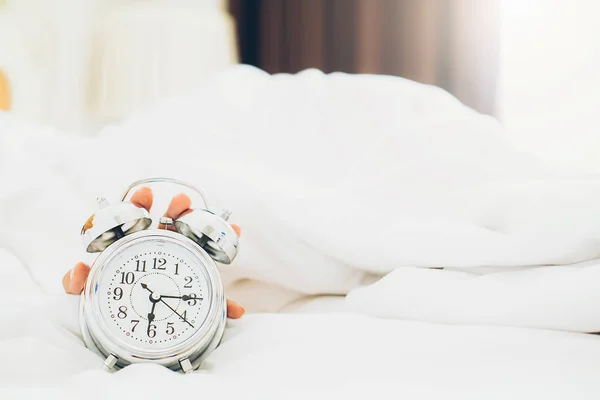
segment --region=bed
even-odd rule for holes
[[[600,181],[598,177],[566,175],[512,148],[495,119],[478,114],[442,90],[395,77],[322,73],[312,69],[293,75],[270,75],[249,66],[235,66],[209,79],[187,97],[169,101],[91,136],[80,136],[0,116],[0,398],[89,399],[124,398],[155,399],[196,397],[261,399],[332,398],[481,399],[597,399],[600,394],[600,311]],[[94,261],[82,249],[78,234],[98,194],[115,199],[130,182],[153,176],[175,177],[202,186],[215,203],[233,209],[232,221],[242,227],[242,244],[235,264],[221,268],[229,297],[242,303],[250,312],[239,320],[229,320],[223,342],[198,372],[185,376],[153,365],[135,365],[113,374],[101,370],[101,360],[83,346],[77,324],[77,296],[62,294],[61,277],[77,260]]]

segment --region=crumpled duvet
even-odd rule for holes
[[[0,371],[6,382],[27,382],[25,373],[38,353],[46,360],[37,366],[36,378],[78,376],[76,382],[123,383],[125,379],[168,374],[144,365],[108,378],[98,371],[98,360],[83,348],[77,336],[76,297],[61,295],[60,278],[77,260],[94,261],[83,252],[78,233],[99,194],[115,201],[129,183],[145,177],[170,176],[202,186],[214,203],[233,210],[232,221],[243,228],[240,254],[233,265],[221,268],[232,296],[240,301],[270,306],[284,315],[256,314],[230,324],[228,341],[209,359],[204,386],[229,375],[281,374],[275,363],[289,366],[289,377],[308,374],[313,383],[321,374],[297,370],[285,360],[301,358],[300,365],[316,371],[344,370],[347,349],[352,347],[358,370],[370,379],[385,376],[392,358],[413,360],[386,378],[398,379],[403,373],[418,381],[426,360],[436,364],[434,375],[441,380],[454,359],[476,357],[459,363],[470,374],[474,365],[499,356],[510,370],[518,357],[531,357],[531,367],[552,374],[540,357],[552,348],[564,356],[563,366],[573,361],[574,379],[582,378],[587,366],[596,368],[598,338],[577,333],[600,331],[600,290],[600,179],[592,176],[572,176],[553,171],[510,146],[496,120],[474,112],[440,89],[393,77],[320,73],[313,69],[294,75],[271,75],[247,66],[235,66],[209,80],[188,97],[170,101],[87,138],[0,116],[0,244],[5,250],[0,266],[0,276],[13,295],[3,294],[0,327],[17,325],[24,312],[29,316],[18,330],[1,329],[0,355],[18,367]],[[338,296],[335,306],[317,314],[292,312],[285,307],[316,296]],[[236,295],[235,288],[245,282],[257,282],[277,290],[240,290]],[[481,350],[491,344],[482,334],[499,345],[488,354]],[[263,335],[283,329],[282,335],[267,339]],[[423,387],[407,385],[405,395]],[[436,352],[429,348],[444,336]],[[442,386],[421,392],[433,395]],[[574,363],[571,350],[582,356]]]

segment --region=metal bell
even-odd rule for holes
[[[151,225],[152,221],[148,213],[145,209],[136,206],[132,203],[127,201],[112,205],[104,198],[98,198],[99,208],[97,212],[88,219],[82,228],[81,233],[86,251],[91,253],[103,251],[113,243],[123,237],[138,231],[145,230]]]
[[[173,222],[178,232],[192,240],[202,247],[215,261],[225,264],[230,264],[235,258],[238,251],[239,239],[236,233],[227,221],[231,213],[225,209],[218,214],[206,209],[195,209],[185,214]]]

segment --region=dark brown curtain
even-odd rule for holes
[[[293,73],[308,68],[317,68],[327,72],[369,73],[394,75],[441,87],[449,91],[466,104],[484,113],[494,114],[499,44],[499,0],[229,0],[230,11],[237,23],[239,48],[242,62],[260,67],[270,73],[285,72]]]

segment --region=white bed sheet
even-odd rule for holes
[[[600,331],[600,207],[600,180],[596,177],[564,176],[549,172],[505,141],[498,123],[465,108],[444,92],[397,78],[321,74],[313,70],[294,76],[270,76],[252,68],[236,67],[211,80],[192,98],[148,112],[92,138],[75,137],[0,116],[0,257],[0,398],[104,398],[118,392],[141,398],[197,396],[228,398],[424,398],[489,399],[500,398],[599,398],[600,337],[582,332]],[[239,321],[229,321],[224,344],[212,354],[203,370],[186,377],[152,366],[133,366],[113,375],[100,371],[100,360],[84,348],[77,333],[77,296],[61,295],[60,278],[83,254],[78,236],[81,223],[88,218],[96,195],[117,196],[127,184],[142,177],[167,175],[202,185],[218,205],[228,205],[243,230],[241,253],[233,266],[222,268],[230,295],[253,311]],[[151,155],[164,155],[165,149],[178,156],[158,163]]]
[[[114,392],[123,397],[157,399],[171,396],[201,396],[222,398],[291,399],[308,397],[317,399],[374,397],[389,398],[432,399],[442,397],[452,399],[562,399],[566,398],[595,399],[600,392],[597,371],[600,366],[600,337],[586,334],[502,327],[440,325],[417,322],[389,320],[313,308],[310,312],[283,314],[251,314],[238,321],[230,321],[224,341],[201,371],[185,377],[162,368],[148,365],[136,365],[112,375],[99,369],[100,359],[90,355],[73,336],[35,320],[14,316],[17,324],[32,323],[40,335],[21,335],[10,340],[2,338],[0,349],[4,362],[1,368],[0,395],[7,399],[27,398],[37,393],[48,399],[102,399]]]

